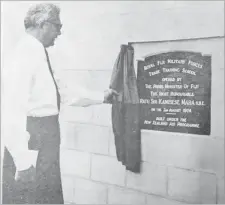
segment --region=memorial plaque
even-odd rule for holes
[[[210,129],[211,87],[211,56],[204,56],[200,53],[180,51],[175,52],[171,52],[154,55],[146,57],[143,61],[138,61],[138,68],[137,77],[141,111],[141,129],[158,130],[162,131],[186,133],[205,135],[210,135]]]

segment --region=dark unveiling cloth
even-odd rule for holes
[[[141,142],[139,120],[139,99],[137,86],[136,77],[133,64],[133,49],[131,46],[123,45],[122,44],[120,52],[114,66],[111,78],[110,88],[116,90],[120,95],[113,98],[112,105],[112,124],[115,140],[116,151],[117,155],[117,159],[122,162],[122,164],[126,166],[126,169],[136,173],[140,173],[141,157]]]
[[[58,114],[57,116],[41,117],[27,117],[27,130],[30,134],[29,149],[34,150],[39,150],[36,167],[36,173],[35,180],[24,183],[14,180],[16,168],[11,155],[5,147],[5,153],[3,163],[3,193],[2,204],[23,204],[27,203],[36,204],[64,204],[63,196],[61,180],[60,165],[59,152],[60,154],[60,133],[58,119]]]

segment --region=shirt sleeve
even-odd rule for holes
[[[4,111],[2,117],[3,127],[2,134],[3,142],[10,152],[14,160],[17,170],[24,170],[29,168],[32,164],[35,165],[37,156],[37,152],[35,151],[28,150],[28,146],[29,134],[26,130],[27,116],[28,101],[32,79],[33,74],[36,63],[33,58],[28,58],[32,54],[18,52],[15,58],[10,60],[13,61],[7,66],[3,68],[7,74],[4,75],[3,84],[3,109]]]
[[[55,71],[54,74],[58,88],[60,93],[61,99],[61,103],[64,105],[68,105],[79,106],[83,107],[84,106],[94,105],[98,104],[102,104],[104,100],[104,93],[102,92],[91,90],[88,89],[78,84],[74,83],[74,87],[72,89],[67,87],[66,83],[60,78],[60,73],[59,71]]]

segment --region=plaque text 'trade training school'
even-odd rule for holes
[[[206,135],[210,135],[210,112],[211,90],[211,56],[202,56],[201,53],[178,51],[159,54],[146,57],[144,61],[138,61],[138,69],[137,78],[141,109],[141,129],[146,129],[173,132],[188,133]]]

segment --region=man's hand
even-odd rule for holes
[[[33,170],[35,170],[37,159],[38,151],[28,150],[23,152],[18,152],[17,158],[15,159],[16,169],[15,180],[19,180],[22,176],[29,174],[31,171],[33,174]]]
[[[105,90],[104,93],[104,103],[108,103],[111,104],[113,100],[113,96],[117,96],[120,94],[118,92],[112,89],[107,89],[109,90]]]
[[[26,182],[34,181],[36,176],[36,168],[33,166],[31,166],[31,167],[25,170],[17,171],[16,170],[15,180],[18,181],[19,181],[23,183],[28,183]]]

